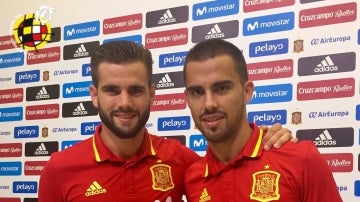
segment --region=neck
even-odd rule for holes
[[[113,154],[126,160],[130,159],[133,156],[138,152],[143,142],[144,136],[145,128],[141,129],[137,135],[135,137],[131,138],[120,138],[114,134],[107,128],[103,126],[101,133],[101,138],[104,143]]]
[[[236,133],[237,134],[229,135],[231,137],[222,142],[208,142],[208,146],[209,146],[213,155],[220,161],[225,164],[229,163],[230,161],[236,157],[246,144],[252,133],[252,129],[247,122],[240,125],[240,130],[234,133]]]

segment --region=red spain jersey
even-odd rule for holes
[[[250,124],[253,129],[253,132],[247,143],[237,156],[230,162],[226,165],[214,158],[209,147],[205,157],[201,160],[195,163],[186,171],[185,178],[185,192],[189,202],[205,202],[209,201],[222,202],[248,202],[252,201],[267,202],[321,202],[325,201],[338,202],[342,201],[330,168],[311,141],[302,141],[296,144],[291,142],[286,143],[279,149],[272,149],[268,151],[264,151],[262,141],[263,131],[254,124]]]
[[[39,191],[38,198],[39,202],[121,202],[165,202],[169,201],[176,202],[180,202],[184,193],[183,181],[185,170],[194,162],[200,158],[197,154],[176,140],[167,139],[149,134],[146,130],[142,147],[138,154],[126,161],[116,156],[105,146],[100,137],[101,125],[97,127],[94,136],[60,152],[54,153],[49,160],[41,174],[39,185]]]

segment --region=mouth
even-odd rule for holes
[[[130,122],[136,115],[137,114],[131,113],[115,113],[113,117],[114,117],[121,122],[126,123]]]
[[[219,124],[224,117],[224,115],[220,114],[212,114],[210,115],[204,115],[201,117],[201,121],[206,125],[210,127],[213,127]]]

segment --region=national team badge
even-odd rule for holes
[[[268,169],[271,167],[267,164],[264,171],[260,171],[256,172],[252,175],[253,181],[252,189],[252,193],[250,194],[250,198],[257,201],[264,202],[268,202],[273,200],[277,200],[280,198],[279,189],[279,185],[280,173]]]
[[[163,164],[158,164],[151,167],[150,168],[152,176],[152,188],[155,190],[166,191],[174,188],[174,184],[172,178],[171,171],[171,167],[167,165]]]

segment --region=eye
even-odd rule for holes
[[[214,89],[214,92],[220,94],[226,94],[227,92],[230,88],[230,86],[226,85],[218,85],[220,86],[216,86]]]
[[[107,86],[109,87],[104,88],[104,92],[111,94],[119,94],[120,92],[117,87],[111,86]]]
[[[139,96],[143,94],[144,94],[145,90],[143,87],[137,86],[132,86],[134,87],[130,87],[128,90],[128,93],[131,95],[135,96]]]
[[[195,97],[199,96],[204,95],[204,90],[202,89],[191,89],[187,91],[189,92],[189,94],[194,97]]]

